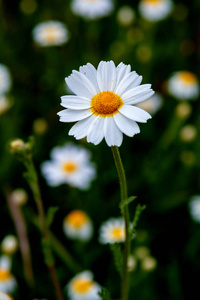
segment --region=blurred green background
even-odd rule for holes
[[[185,1],[175,1],[171,14],[164,20],[152,23],[143,19],[138,10],[138,1],[114,1],[115,8],[109,16],[96,20],[85,20],[73,14],[70,8],[70,2],[66,0],[52,0],[48,1],[24,0],[20,1],[0,0],[0,62],[9,68],[12,79],[12,86],[7,96],[12,100],[12,107],[0,116],[0,162],[1,201],[0,218],[0,240],[8,234],[16,234],[14,225],[8,209],[5,194],[5,189],[23,188],[28,192],[29,199],[23,210],[27,223],[33,259],[33,268],[36,280],[36,288],[32,291],[28,290],[23,273],[20,250],[14,255],[12,271],[16,278],[19,286],[15,299],[26,299],[41,298],[54,299],[52,285],[44,265],[40,245],[40,234],[31,221],[31,213],[36,210],[32,195],[22,174],[25,168],[9,153],[9,142],[16,137],[27,141],[32,134],[35,138],[34,161],[38,172],[45,209],[51,206],[59,206],[51,229],[56,236],[73,255],[83,269],[89,269],[94,272],[96,281],[110,290],[113,298],[119,297],[119,279],[115,269],[109,246],[98,244],[98,231],[101,224],[110,217],[118,217],[120,213],[119,206],[119,190],[118,179],[111,151],[104,141],[98,146],[88,144],[83,140],[77,141],[67,133],[73,124],[60,123],[56,112],[61,111],[60,96],[67,94],[64,78],[70,75],[72,70],[89,62],[96,67],[101,60],[113,60],[116,65],[121,62],[128,64],[139,74],[143,76],[143,83],[151,83],[154,90],[163,96],[163,104],[161,108],[147,124],[140,124],[141,133],[131,138],[125,136],[120,150],[127,177],[129,195],[137,195],[137,202],[147,206],[140,219],[132,251],[141,246],[146,246],[157,262],[155,269],[150,271],[143,270],[139,261],[137,267],[131,274],[131,284],[130,299],[144,300],[183,300],[196,298],[199,291],[200,265],[200,224],[194,222],[189,214],[188,206],[191,196],[200,193],[200,141],[198,133],[200,122],[200,110],[199,99],[190,103],[192,110],[189,116],[182,118],[175,112],[179,101],[168,94],[166,82],[173,72],[180,70],[188,70],[200,77],[199,61],[200,53],[200,26],[199,22],[200,4],[199,0]],[[48,187],[40,171],[41,162],[49,159],[49,152],[54,147],[63,144],[68,141],[82,145],[91,151],[93,160],[97,167],[97,177],[88,191],[83,191],[63,185],[55,188]],[[95,233],[90,243],[72,242],[65,237],[62,228],[63,217],[73,209],[84,209],[93,221]],[[37,24],[47,20],[57,20],[66,24],[70,34],[70,40],[61,47],[40,47],[32,40],[32,30]],[[62,288],[75,275],[56,255],[56,265]],[[118,11],[124,5],[130,5],[136,14],[132,23],[125,26],[117,19]],[[193,124],[197,130],[197,135],[191,140],[180,139],[181,128],[188,124]],[[38,132],[36,124],[37,119],[46,121],[47,127],[43,132]],[[136,202],[130,205],[130,213],[133,218]]]

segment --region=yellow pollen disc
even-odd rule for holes
[[[73,283],[73,287],[76,292],[80,293],[84,293],[88,292],[91,287],[93,284],[93,282],[92,281],[88,281],[80,279],[76,279]]]
[[[118,113],[118,109],[123,105],[123,101],[121,97],[120,97],[116,94],[110,91],[103,91],[94,96],[91,100],[91,110],[94,115],[104,117],[112,116],[117,113]]]
[[[77,167],[75,163],[73,162],[66,162],[68,163],[64,163],[63,166],[64,171],[68,173],[71,173],[75,171]]]
[[[156,4],[160,2],[162,2],[162,0],[143,0],[144,2],[152,4]]]
[[[124,238],[125,234],[125,230],[124,230],[121,228],[116,228],[112,230],[112,237],[118,240],[120,240]]]
[[[182,72],[181,71],[180,75],[179,75],[186,85],[187,84],[192,84],[197,83],[197,80],[195,75],[190,72],[186,71]]]
[[[79,210],[75,210],[68,214],[68,215],[65,220],[66,224],[68,224],[72,225],[77,228],[80,228],[88,219],[87,215],[83,212]]]
[[[57,29],[54,28],[54,27],[50,27],[46,29],[46,40],[49,42],[54,42],[57,38]]]
[[[3,281],[5,281],[11,278],[11,274],[9,270],[6,270],[0,269],[0,282]]]

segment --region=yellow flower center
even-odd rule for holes
[[[90,109],[94,115],[104,117],[112,116],[117,113],[118,113],[118,109],[123,105],[123,101],[121,97],[120,97],[116,94],[110,91],[103,91],[94,96],[91,100],[91,107]]]
[[[159,3],[160,2],[162,2],[162,0],[142,0],[146,3],[155,4],[155,5]]]
[[[179,76],[180,76],[180,77],[184,82],[186,85],[198,83],[197,82],[196,76],[192,73],[187,71],[182,71],[184,72],[181,72]]]
[[[76,164],[73,162],[68,162],[63,164],[63,168],[65,172],[70,173],[74,172],[77,168]]]
[[[11,276],[11,274],[9,270],[0,269],[0,282],[3,281],[4,281],[8,280]]]
[[[83,212],[79,210],[75,210],[68,214],[68,215],[65,220],[66,223],[72,225],[77,228],[80,228],[88,219],[87,215]]]
[[[53,42],[57,40],[57,29],[53,27],[49,27],[48,29],[47,27],[45,34],[46,32],[46,40],[49,42]]]
[[[123,240],[125,236],[125,230],[121,228],[114,228],[111,233],[113,239],[118,240]]]
[[[92,281],[80,279],[78,278],[77,280],[76,278],[72,284],[73,285],[73,289],[77,292],[82,294],[87,293],[93,284],[93,282]]]

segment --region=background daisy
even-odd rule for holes
[[[37,24],[33,30],[33,38],[35,42],[39,45],[44,47],[51,46],[57,46],[65,44],[68,41],[69,37],[68,30],[65,25],[61,22],[53,20],[48,21]]]
[[[101,300],[100,295],[99,297],[98,293],[101,289],[100,285],[94,281],[93,280],[93,276],[92,272],[88,271],[85,271],[80,273],[71,279],[67,286],[67,292],[70,299],[71,300]]]
[[[168,83],[168,92],[173,96],[181,100],[187,100],[197,98],[199,94],[199,83],[197,78],[195,74],[191,72],[187,71],[179,71],[177,72],[176,72],[169,78]]]
[[[72,210],[65,218],[63,224],[63,230],[67,237],[74,239],[78,239],[84,241],[86,241],[90,239],[92,235],[93,231],[93,227],[90,219],[86,213],[80,210]]]
[[[11,84],[11,77],[10,72],[8,68],[8,67],[3,64],[0,64],[0,95],[2,95],[6,93],[10,90]]]
[[[190,199],[189,206],[189,211],[191,216],[193,220],[199,223],[200,223],[200,195],[195,195]]]
[[[112,0],[72,0],[71,7],[72,10],[74,14],[78,15],[86,19],[93,19],[100,18],[106,16],[112,12],[114,6]]]
[[[46,179],[48,184],[51,186],[57,186],[66,183],[70,185],[78,188],[84,190],[88,189],[92,180],[95,178],[96,172],[94,165],[90,161],[90,152],[84,148],[79,146],[73,145],[69,143],[62,146],[56,147],[50,152],[51,161],[47,161],[42,163],[41,168],[42,173]]]
[[[79,121],[69,130],[69,135],[73,135],[77,140],[87,136],[87,141],[96,145],[100,143],[104,137],[108,146],[120,146],[122,143],[123,133],[131,137],[140,131],[139,127],[135,121],[144,123],[151,117],[149,113],[135,106],[137,104],[150,98],[154,93],[150,84],[146,84],[140,85],[142,78],[135,71],[131,71],[130,65],[126,65],[121,62],[116,68],[113,61],[105,62],[101,60],[96,71],[93,65],[89,64],[79,68],[79,72],[75,71],[66,79],[66,83],[76,96],[62,96],[61,106],[68,108],[58,113],[61,122],[68,122]]]
[[[111,244],[114,243],[124,242],[125,238],[125,224],[123,219],[121,218],[112,218],[102,224],[100,228],[99,239],[100,243],[104,244],[111,243]]]
[[[143,18],[147,19],[149,21],[159,21],[165,18],[171,13],[173,5],[172,4],[171,0],[141,0],[139,4],[139,10]]]

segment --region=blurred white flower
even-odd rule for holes
[[[189,206],[189,211],[191,216],[193,220],[199,223],[200,223],[200,195],[195,195],[190,199]]]
[[[192,124],[189,124],[185,125],[180,131],[180,135],[179,133],[180,139],[184,142],[189,142],[187,143],[194,141],[196,139],[198,132],[197,128],[193,125]]]
[[[2,240],[1,245],[2,252],[6,254],[11,255],[17,251],[18,247],[18,242],[17,238],[13,235],[8,235]]]
[[[71,279],[67,286],[66,285],[68,295],[70,299],[71,300],[101,300],[100,295],[99,297],[98,293],[101,289],[100,285],[94,281],[93,280],[93,276],[92,272],[88,271],[85,271],[80,273]]]
[[[41,170],[49,185],[52,186],[57,186],[66,183],[70,185],[78,188],[84,190],[88,189],[92,180],[95,178],[96,172],[94,165],[90,161],[90,152],[85,148],[68,143],[63,146],[56,147],[52,150],[50,154],[51,160],[49,161],[43,162],[41,166]]]
[[[111,244],[114,243],[124,242],[125,238],[125,224],[123,219],[121,218],[112,218],[102,224],[100,228],[100,232],[99,239],[100,243],[104,244],[111,243]]]
[[[14,203],[18,206],[22,206],[26,204],[28,200],[28,196],[27,192],[23,189],[22,188],[18,188],[14,190],[13,191],[11,194],[12,199]]]
[[[1,290],[0,293],[0,299],[3,300],[13,300],[13,298],[11,296],[7,294],[2,292]]]
[[[186,71],[178,71],[173,74],[168,81],[168,92],[173,96],[181,100],[187,100],[195,98],[197,98],[199,94],[199,83],[197,77],[192,72]]]
[[[14,277],[10,271],[10,267],[11,263],[9,258],[5,255],[0,257],[0,291],[4,293],[11,293],[16,289],[17,285],[16,279]]]
[[[7,66],[6,66],[2,64],[0,64],[0,95],[4,94],[10,90],[11,84],[11,77],[10,72]]]
[[[54,21],[52,20],[50,21],[42,22],[35,26],[35,27],[32,32],[34,41],[40,46],[44,47],[51,46],[57,46],[62,45],[68,41],[69,37],[68,30],[64,24],[58,21]]]
[[[172,10],[173,4],[171,0],[141,0],[139,4],[139,10],[143,18],[149,21],[155,22],[158,21],[165,19],[171,12]]]
[[[78,239],[84,241],[88,241],[91,237],[93,232],[93,228],[92,223],[90,219],[86,213],[80,210],[72,210],[65,218],[63,224],[63,229],[66,236],[72,239]]]
[[[120,25],[124,26],[128,26],[132,24],[135,18],[135,12],[132,7],[128,6],[129,5],[125,5],[121,7],[120,7],[117,13],[117,19]]]
[[[153,115],[154,114],[160,109],[163,103],[163,99],[161,95],[157,93],[155,93],[152,97],[145,101],[138,104],[137,106],[143,109]]]
[[[71,7],[72,10],[74,14],[82,17],[86,19],[95,19],[103,17],[109,15],[112,11],[114,7],[113,0],[72,0]]]
[[[157,264],[157,261],[154,257],[150,256],[146,256],[141,262],[141,268],[145,271],[152,271],[156,268]]]
[[[108,146],[120,146],[123,139],[123,133],[131,137],[140,131],[139,127],[136,122],[144,123],[152,116],[148,113],[135,105],[150,98],[154,93],[150,84],[146,84],[140,85],[143,78],[134,71],[131,72],[131,66],[121,63],[116,67],[113,61],[106,62],[102,60],[98,66],[97,71],[91,63],[79,68],[79,72],[74,70],[71,75],[66,78],[66,82],[69,87],[76,95],[70,95],[61,97],[61,105],[66,108],[58,113],[61,122],[72,122],[79,121],[69,130],[69,135],[73,135],[77,139],[81,139],[87,136],[87,141],[96,145],[100,143],[104,137]]]

